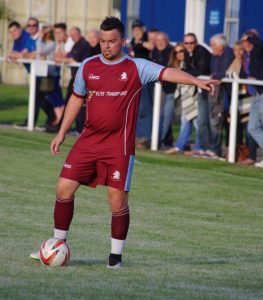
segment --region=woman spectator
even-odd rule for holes
[[[238,41],[236,41],[233,47],[234,59],[233,61],[229,67],[226,72],[227,77],[233,77],[233,74],[236,74],[239,78],[242,65],[242,64],[244,49],[242,42]],[[247,115],[245,116],[241,116],[240,114],[238,125],[237,140],[237,144],[239,145],[243,144],[243,133],[242,135],[243,129],[243,124],[247,124]],[[247,90],[245,85],[241,85],[239,93],[242,99],[244,95],[247,95]]]
[[[181,100],[181,106],[182,110],[181,115],[181,123],[179,137],[174,148],[168,150],[164,153],[171,154],[175,154],[179,152],[183,152],[185,149],[190,137],[192,133],[193,124],[196,130],[196,137],[194,149],[195,151],[199,151],[200,147],[197,123],[197,91],[194,86],[190,86],[178,84],[177,87],[177,91]],[[170,61],[168,65],[182,69],[184,68],[184,53],[185,55],[184,44],[178,43],[175,47],[173,52],[172,52]]]
[[[42,77],[40,85],[40,90],[46,94],[47,99],[52,105],[54,110],[55,116],[55,120],[53,120],[52,124],[48,126],[47,131],[52,131],[51,128],[56,128],[60,121],[63,115],[64,109],[64,101],[62,96],[62,92],[59,83],[60,76],[58,67],[49,64],[48,69],[48,77]],[[56,46],[55,42],[53,29],[50,27],[44,27],[41,31],[40,29],[39,37],[37,41],[37,45],[36,56],[37,59],[49,60],[53,60]]]

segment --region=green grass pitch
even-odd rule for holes
[[[81,187],[76,196],[75,214],[69,236],[69,243],[72,254],[70,266],[62,268],[49,268],[29,259],[30,252],[36,250],[42,241],[52,236],[53,222],[54,189],[57,178],[66,155],[75,139],[68,138],[62,148],[63,154],[54,158],[49,152],[49,143],[53,136],[41,133],[31,133],[0,127],[0,299],[175,299],[263,299],[263,172],[253,167],[244,167],[216,161],[209,161],[178,156],[170,157],[156,153],[138,151],[134,172],[130,197],[131,224],[124,255],[124,268],[120,270],[107,270],[106,265],[110,247],[110,215],[106,199],[106,189],[102,187],[95,189]],[[23,121],[27,111],[28,88],[24,87],[6,86],[0,85],[0,124],[10,124]],[[41,113],[39,125],[44,123],[44,117]]]
[[[102,187],[95,189],[83,187],[77,193],[74,219],[72,223],[69,240],[72,255],[69,267],[57,268],[47,267],[29,259],[29,253],[37,249],[42,241],[52,236],[54,195],[54,188],[63,160],[75,139],[69,137],[62,148],[63,154],[54,158],[49,152],[49,142],[53,136],[41,133],[33,133],[1,128],[0,133],[0,156],[1,160],[0,185],[1,217],[0,299],[263,299],[263,253],[262,249],[263,183],[263,172],[254,168],[240,167],[220,162],[180,157],[168,157],[161,154],[138,151],[130,196],[131,224],[124,255],[124,268],[120,270],[107,270],[106,265],[110,247],[110,216],[106,199],[106,189]]]

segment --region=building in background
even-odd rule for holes
[[[198,37],[200,41],[208,43],[211,36],[217,33],[225,33],[231,45],[241,36],[241,34],[245,31],[251,28],[257,29],[260,35],[263,36],[263,22],[262,18],[263,6],[263,0],[122,0],[120,3],[121,16],[122,20],[126,25],[128,35],[131,23],[134,19],[139,18],[145,23],[148,29],[155,27],[163,31],[167,32],[172,41],[181,41],[185,32],[194,32]]]
[[[185,32],[194,32],[201,43],[208,43],[211,36],[217,33],[225,33],[231,45],[238,40],[243,32],[254,27],[263,37],[263,23],[262,19],[263,5],[263,0],[0,0],[10,11],[10,17],[25,25],[28,17],[31,16],[37,17],[40,21],[49,23],[62,22],[67,22],[69,28],[74,25],[79,26],[82,30],[84,35],[89,28],[98,28],[102,18],[108,15],[114,15],[120,17],[126,26],[126,35],[131,38],[131,23],[136,19],[141,19],[146,25],[148,29],[155,28],[168,33],[171,41],[181,41]],[[0,63],[1,78],[4,83],[25,83],[27,78],[22,67],[4,63]],[[3,56],[11,46],[11,42],[8,37],[7,30],[8,20],[0,20],[0,56]]]
[[[86,35],[87,30],[91,28],[98,28],[103,18],[108,15],[114,15],[120,17],[120,12],[117,8],[120,2],[112,0],[0,0],[0,5],[4,4],[8,12],[8,18],[4,18],[0,19],[0,56],[4,56],[11,48],[13,43],[8,34],[8,24],[10,20],[17,20],[22,26],[26,26],[27,19],[31,16],[38,18],[40,22],[51,24],[59,22],[66,22],[69,28],[73,26],[78,26],[82,31],[83,35]],[[28,82],[28,76],[24,70],[24,67],[18,64],[0,63],[0,78],[3,83],[14,84],[24,84]]]

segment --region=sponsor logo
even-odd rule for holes
[[[64,168],[71,169],[72,167],[72,165],[65,163],[64,164]]]
[[[123,81],[127,81],[128,77],[127,78],[127,73],[126,72],[122,72],[120,76],[120,80]]]
[[[115,181],[120,181],[121,180],[120,177],[120,172],[116,170],[115,170],[112,175],[111,178]]]
[[[100,76],[92,74],[89,74],[89,79],[92,80],[99,80],[100,78]]]

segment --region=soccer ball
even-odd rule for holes
[[[50,238],[42,243],[40,249],[40,258],[42,263],[46,265],[55,266],[65,266],[68,264],[70,257],[70,250],[67,244],[64,240],[54,238]]]

